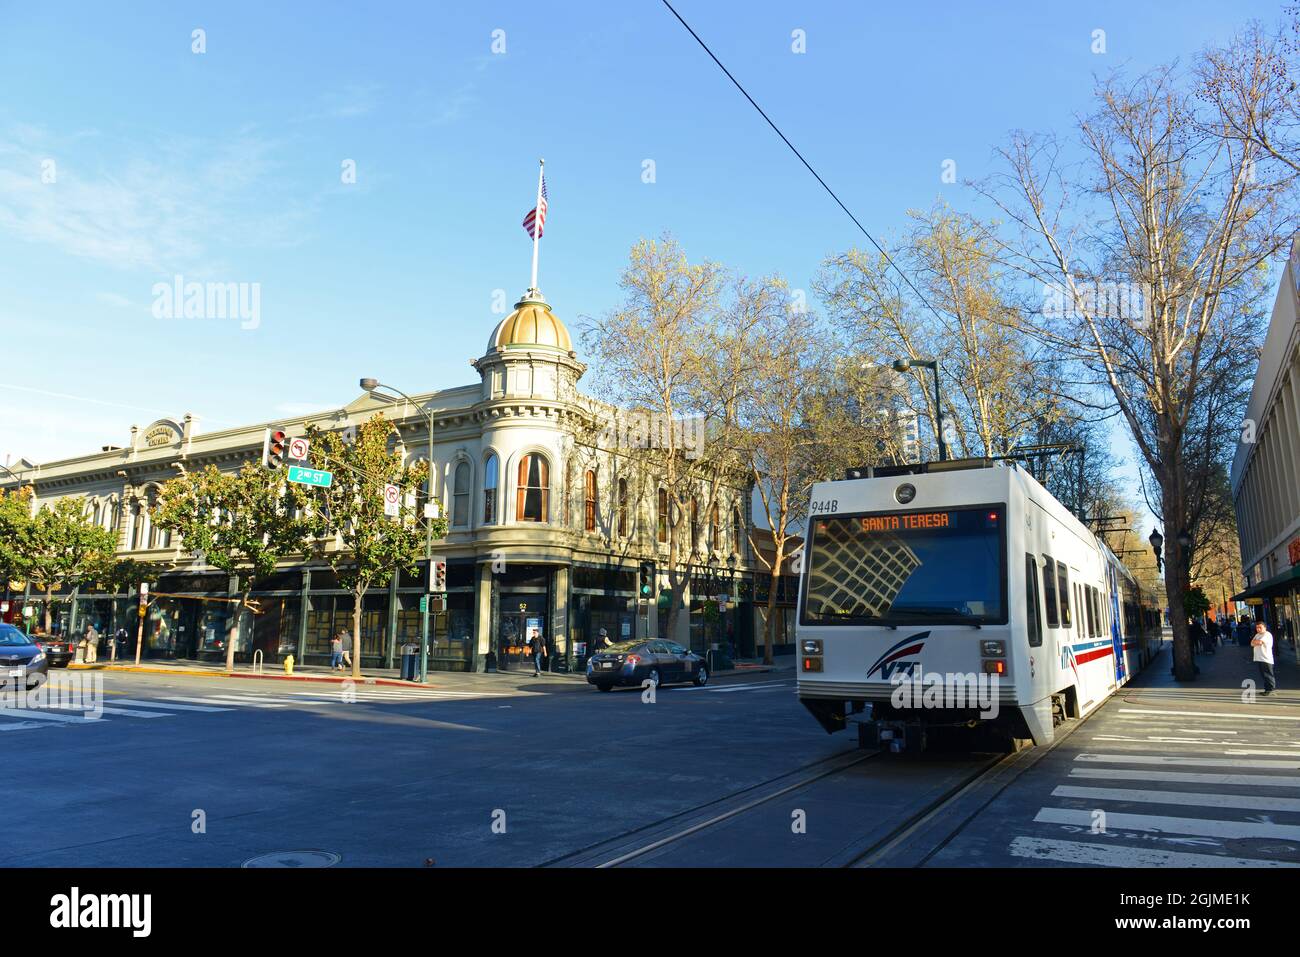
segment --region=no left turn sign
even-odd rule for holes
[[[289,458],[294,460],[305,461],[308,456],[310,445],[309,440],[302,438],[293,438],[289,444]]]

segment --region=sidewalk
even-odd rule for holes
[[[1294,709],[1300,715],[1300,669],[1295,650],[1289,642],[1275,640],[1274,656],[1275,660],[1274,671],[1278,689],[1268,697],[1257,695],[1264,690],[1258,667],[1252,658],[1253,648],[1232,643],[1219,645],[1214,654],[1196,654],[1194,660],[1200,671],[1191,682],[1178,682],[1172,675],[1172,642],[1167,635],[1160,655],[1133,683],[1128,695],[1149,693],[1165,700],[1176,698],[1192,708],[1213,703],[1232,704],[1254,703],[1280,709]],[[1256,694],[1254,702],[1248,702],[1243,685],[1249,679]]]

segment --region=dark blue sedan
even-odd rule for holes
[[[17,688],[21,679],[25,688],[30,689],[38,686],[48,679],[48,661],[42,649],[21,630],[12,625],[0,623],[0,686]]]
[[[704,686],[709,678],[705,660],[688,649],[674,642],[652,639],[617,643],[592,656],[588,661],[587,680],[601,691],[609,691],[616,686],[643,686],[647,681],[655,685],[677,682],[690,682],[698,686]]]

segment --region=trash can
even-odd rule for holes
[[[420,646],[416,644],[407,644],[402,646],[401,669],[401,676],[403,680],[415,681],[419,680],[419,672]]]

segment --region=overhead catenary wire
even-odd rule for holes
[[[691,35],[701,47],[793,153],[884,259],[887,264],[898,274],[926,308],[943,322],[943,317],[920,291],[902,269],[897,265],[889,254],[874,238],[822,177],[713,52],[703,40],[667,0],[662,0],[664,5]]]

